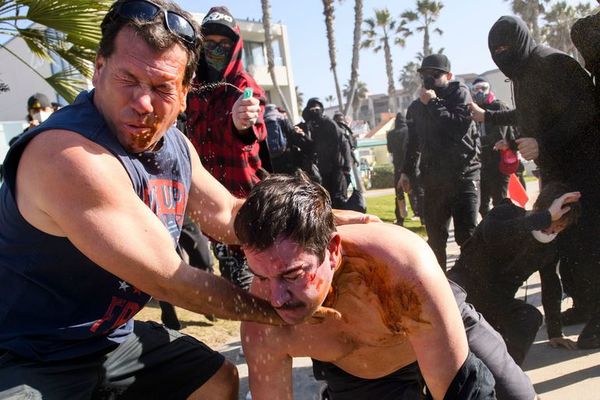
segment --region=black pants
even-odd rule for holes
[[[424,212],[428,242],[434,253],[442,269],[446,271],[446,246],[449,232],[450,217],[454,222],[454,233],[457,244],[461,246],[470,238],[477,225],[477,214],[479,206],[479,180],[461,179],[453,182],[444,181],[436,182],[430,181],[424,182],[425,197]]]
[[[536,398],[536,393],[530,380],[510,355],[503,337],[486,320],[471,304],[466,302],[467,294],[462,287],[450,280],[449,282],[460,311],[465,328],[470,349],[489,369],[495,380],[495,389],[498,400],[532,400]]]
[[[507,197],[508,184],[510,177],[507,175],[501,173],[498,169],[497,163],[481,169],[481,191],[479,212],[483,218],[490,211],[490,199],[494,207],[503,199]]]
[[[313,370],[316,380],[325,380],[327,384],[326,394],[330,400],[365,400],[432,399],[425,386],[416,362],[408,365],[386,376],[376,379],[365,379],[353,376],[332,364],[313,360]],[[494,392],[494,379],[489,371],[479,358],[470,353],[457,373],[444,396],[444,400],[460,400],[464,399],[477,400],[489,400],[496,399]]]
[[[328,192],[331,198],[333,208],[339,209],[343,209],[347,200],[348,182],[346,176],[341,169],[321,174],[322,181],[322,185]]]
[[[46,361],[28,360],[7,352],[0,354],[0,399],[185,399],[214,375],[224,363],[224,357],[194,338],[168,329],[156,323],[135,321],[133,334],[124,342],[105,354],[95,354],[70,360]]]
[[[395,200],[395,210],[396,224],[402,226],[403,224],[404,218],[401,214],[399,206],[399,201],[405,202],[405,194],[402,188],[398,185],[401,175],[400,171],[400,167],[394,165],[394,176]]]

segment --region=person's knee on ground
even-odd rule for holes
[[[239,385],[239,376],[238,371],[235,365],[226,359],[225,361],[219,370],[207,381],[199,388],[190,395],[187,399],[194,400],[234,400],[238,399]]]
[[[508,324],[506,320],[501,322],[502,326],[501,333],[507,345],[508,351],[518,366],[522,364],[530,348],[534,341],[538,331],[543,322],[543,316],[535,307],[524,302],[520,307],[512,310],[506,318],[512,320]]]

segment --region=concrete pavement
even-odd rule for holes
[[[552,348],[548,345],[544,324],[539,330],[536,340],[525,361],[523,368],[532,381],[542,400],[600,400],[600,351],[586,350],[578,350],[572,351],[560,348],[556,349]],[[294,399],[301,400],[316,400],[320,399],[319,391],[323,384],[314,380],[310,358],[295,358],[293,370],[294,390]],[[239,354],[240,346],[240,340],[230,343],[220,350],[226,357],[236,363],[240,374],[240,400],[246,400],[248,391],[248,372],[244,357]],[[541,287],[539,275],[535,274],[528,280],[518,292],[518,296],[542,310],[541,303]],[[449,267],[453,264],[459,254],[459,250],[451,235],[448,246]],[[564,328],[565,334],[575,341],[582,328],[582,324]],[[530,199],[534,199],[537,194],[537,182],[530,182],[527,187]],[[392,189],[377,190],[367,192],[367,196],[374,196],[393,193]],[[563,301],[563,310],[571,306],[569,298]]]

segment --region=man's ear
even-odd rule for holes
[[[99,79],[99,74],[101,74],[105,65],[106,61],[106,59],[102,56],[98,54],[96,57],[94,65],[95,65],[94,73],[92,79],[92,83],[95,87],[96,86]]]
[[[182,113],[186,110],[187,102],[187,97],[189,90],[190,86],[183,86],[182,89],[182,91],[180,99],[180,113]]]
[[[448,72],[447,75],[447,79],[448,81],[452,80],[453,76],[453,73],[452,72]]]
[[[341,252],[342,248],[341,243],[341,237],[338,232],[334,232],[330,240],[328,248],[329,252],[329,261],[332,269],[335,270],[339,266],[342,255]]]

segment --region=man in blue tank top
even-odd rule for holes
[[[114,3],[102,24],[102,38],[95,64],[94,91],[81,93],[74,103],[53,114],[45,123],[23,135],[11,149],[5,161],[6,181],[0,189],[0,386],[0,397],[69,399],[114,396],[126,398],[237,398],[238,383],[236,367],[202,343],[157,324],[134,322],[133,317],[152,296],[196,312],[228,319],[242,319],[274,324],[283,323],[269,303],[254,297],[220,278],[184,264],[175,250],[185,212],[209,235],[227,243],[237,243],[232,223],[242,201],[235,198],[203,168],[191,143],[173,126],[178,114],[184,110],[200,44],[197,28],[190,15],[166,0],[120,0]],[[234,123],[250,126],[258,119],[259,106],[257,98],[240,99],[234,105],[230,115]]]

